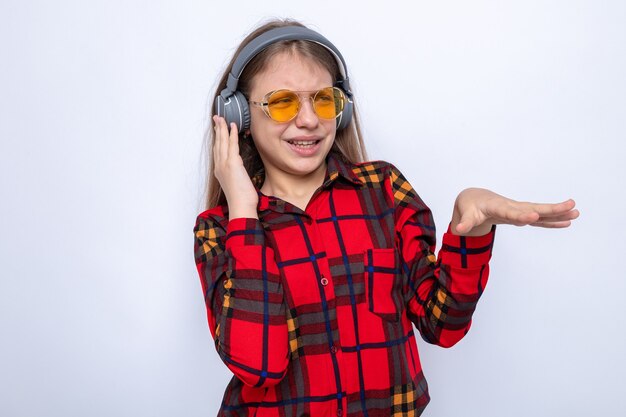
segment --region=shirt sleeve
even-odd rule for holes
[[[248,386],[265,387],[278,383],[285,375],[289,359],[287,322],[282,287],[273,249],[266,244],[264,231],[258,219],[250,218],[232,219],[225,228],[214,219],[200,215],[194,228],[195,241],[194,248],[196,264],[205,297],[209,326],[219,355],[230,370]]]
[[[436,240],[435,226],[431,212],[406,179],[396,168],[392,166],[390,178],[394,201],[396,242],[401,254],[403,272],[408,279],[405,295],[408,316],[427,342],[445,347],[451,347],[464,337],[471,325],[472,316],[487,281],[495,231],[495,225],[485,236],[471,237],[458,236],[450,233],[450,225],[443,237],[442,246],[437,256],[434,255]]]

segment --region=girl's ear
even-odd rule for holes
[[[249,129],[246,129],[244,132],[243,136],[245,140],[251,136],[251,133]]]

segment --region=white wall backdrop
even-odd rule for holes
[[[581,0],[357,2],[232,1],[1,1],[0,8],[0,415],[10,417],[55,416],[215,416],[229,375],[214,351],[193,256],[193,227],[202,203],[202,133],[207,120],[207,100],[220,72],[244,34],[262,20],[275,16],[297,18],[329,37],[345,55],[356,92],[371,158],[391,160],[402,170],[434,212],[440,236],[449,221],[456,193],[469,186],[483,186],[516,199],[553,202],[575,197],[582,214],[571,229],[554,231],[500,226],[497,233],[490,281],[476,312],[472,330],[456,347],[446,350],[418,341],[433,400],[424,416],[626,416],[626,334],[624,254],[626,80],[626,2]]]

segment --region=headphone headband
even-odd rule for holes
[[[230,92],[236,91],[239,79],[247,64],[257,55],[272,44],[285,40],[305,40],[314,42],[324,47],[332,53],[338,64],[339,70],[342,77],[341,83],[346,93],[350,94],[349,81],[347,76],[346,65],[344,60],[338,49],[327,39],[319,33],[305,27],[295,26],[288,26],[273,29],[266,32],[253,39],[241,50],[236,59],[228,76],[227,87]]]

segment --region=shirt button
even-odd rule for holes
[[[322,275],[321,279],[320,281],[323,286],[326,286],[328,283],[328,279]]]
[[[330,350],[332,354],[336,354],[338,350],[336,346],[333,345],[330,349]]]
[[[343,411],[340,407],[338,410],[337,408],[337,416],[341,417],[343,413]]]

